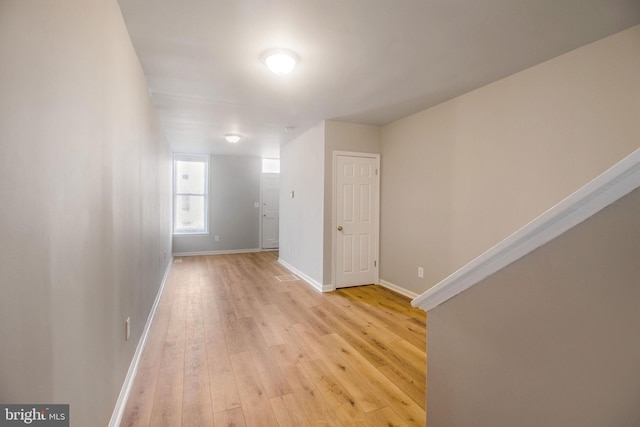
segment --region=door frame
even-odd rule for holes
[[[332,206],[331,237],[332,245],[331,266],[332,290],[336,289],[337,242],[337,235],[336,231],[338,226],[337,221],[337,189],[338,179],[337,162],[339,156],[351,157],[372,158],[376,160],[376,171],[377,169],[376,179],[377,189],[374,206],[375,216],[374,250],[375,264],[375,282],[379,283],[379,255],[380,251],[379,247],[380,231],[380,179],[381,175],[380,162],[380,154],[374,153],[343,151],[333,151],[332,178]]]

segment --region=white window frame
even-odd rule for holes
[[[209,235],[209,155],[194,154],[174,153],[173,160],[173,170],[172,177],[173,181],[172,185],[173,189],[173,208],[172,229],[174,235]],[[198,230],[188,231],[180,230],[176,230],[176,226],[177,202],[178,196],[202,196],[204,199],[204,230]],[[205,169],[205,173],[204,194],[180,193],[177,192],[176,178],[176,161],[187,161],[204,163]]]

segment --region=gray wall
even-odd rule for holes
[[[281,257],[323,285],[331,285],[332,247],[332,154],[334,150],[381,152],[381,201],[380,278],[416,294],[422,293],[563,199],[637,148],[640,135],[640,25],[558,57],[447,102],[380,128],[332,121],[327,121],[283,147],[283,186],[281,196]],[[286,199],[288,192],[295,187],[304,189],[310,202],[303,208]],[[303,173],[320,173],[324,182],[321,189],[316,181]],[[318,226],[316,209],[322,209],[322,225]],[[417,267],[424,267],[424,279],[417,278]],[[318,227],[322,228],[322,243],[315,239]],[[322,148],[325,162],[317,155]],[[322,271],[317,271],[317,262],[322,262]],[[305,145],[308,150],[293,148]]]
[[[260,248],[260,208],[253,205],[260,202],[261,174],[261,158],[251,156],[212,156],[210,157],[209,174],[210,178],[209,193],[209,234],[192,236],[188,235],[176,235],[173,239],[173,254],[243,250],[256,250]],[[219,236],[219,240],[215,241],[215,235]]]
[[[636,426],[640,424],[640,245],[640,188],[549,243],[428,313],[428,356],[427,424],[431,426],[463,427],[560,426],[598,427],[605,426]]]
[[[323,247],[324,141],[324,122],[323,122],[281,147],[280,204],[280,243],[279,258],[314,281],[317,286],[323,284]],[[290,197],[293,190],[295,198]]]
[[[143,75],[116,1],[67,0],[62,2],[7,0],[0,1],[0,249],[0,403],[70,403],[72,426],[106,426],[169,261],[170,242],[171,164],[169,148],[158,125]],[[125,318],[132,318],[132,337],[125,342]]]
[[[380,127],[333,121],[324,121],[294,140],[284,145],[281,151],[280,233],[280,258],[316,282],[316,286],[325,285],[329,288],[332,284],[332,252],[333,178],[333,151],[347,151],[373,153],[380,153]],[[297,198],[291,199],[290,193],[294,189]]]
[[[333,204],[333,181],[334,177],[333,162],[333,151],[343,151],[379,154],[381,149],[381,128],[377,126],[365,125],[333,121],[325,121],[325,171],[324,194],[324,285],[332,285],[332,262],[334,256],[332,250],[332,237],[335,231],[332,225],[333,215],[335,208]]]
[[[381,278],[416,293],[425,291],[563,199],[640,146],[640,25],[588,45],[382,128],[381,221]],[[417,278],[417,266],[424,267],[425,279]]]

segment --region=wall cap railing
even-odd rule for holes
[[[520,229],[411,301],[412,305],[427,311],[431,310],[474,285],[567,231],[640,186],[640,147],[584,186]]]

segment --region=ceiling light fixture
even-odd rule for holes
[[[240,140],[241,136],[242,135],[234,134],[226,134],[225,137],[228,143],[236,143]]]
[[[287,49],[278,48],[274,49],[270,49],[262,54],[261,59],[270,70],[276,74],[286,74],[292,71],[299,60],[299,56],[294,52]]]

